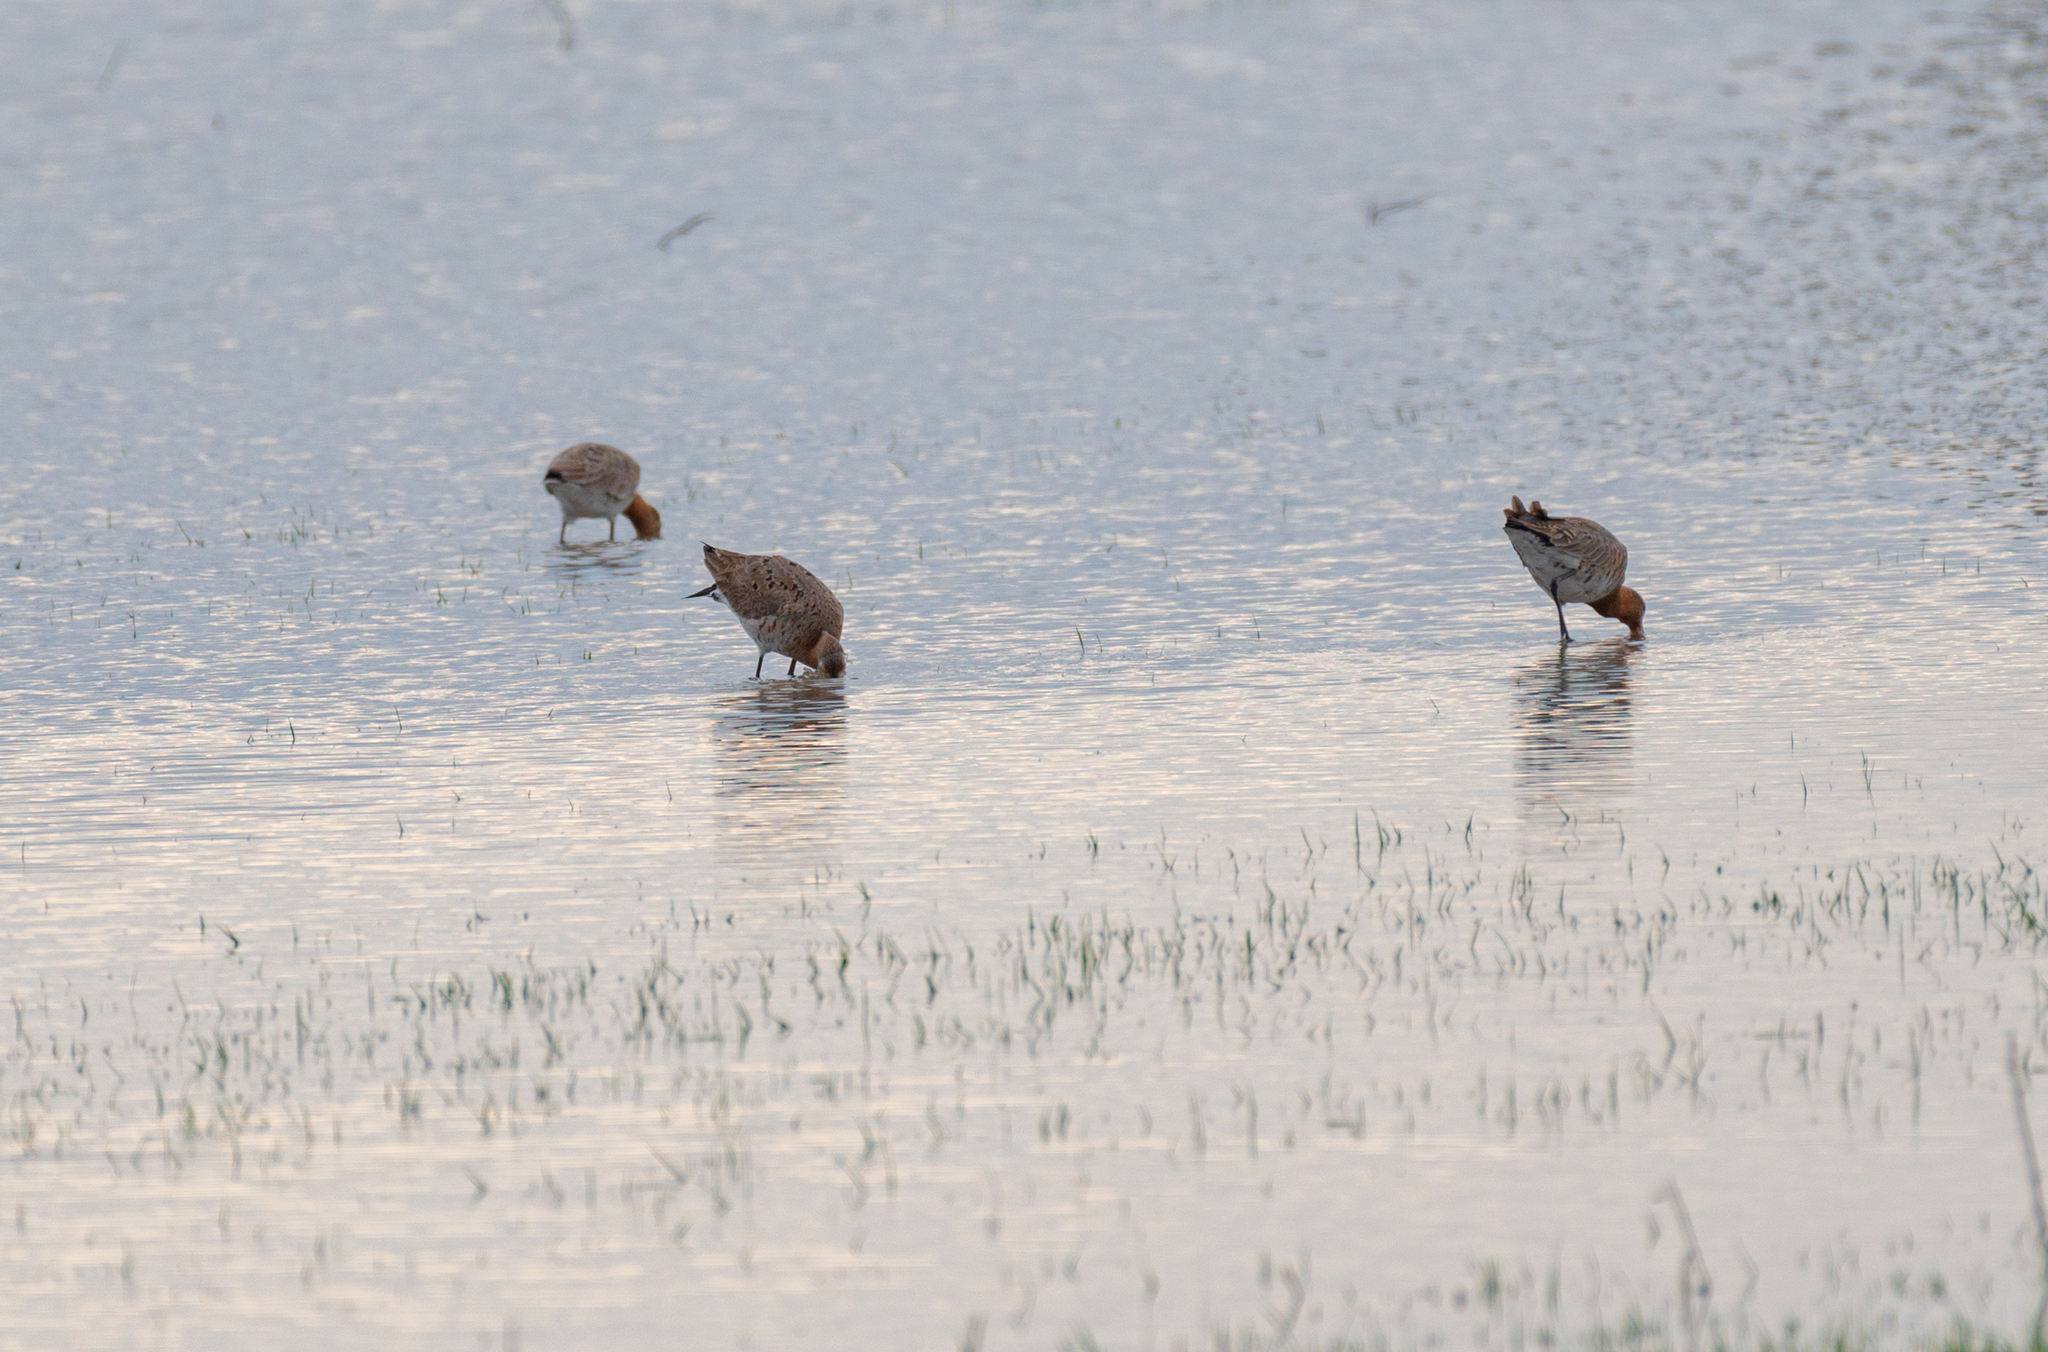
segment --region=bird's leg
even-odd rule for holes
[[[757,659],[757,667],[755,675],[757,681],[760,677],[762,666],[765,661],[765,649]]]
[[[608,538],[611,541],[615,542],[616,538],[616,517],[609,518],[610,532]]]
[[[793,678],[796,673],[797,661],[792,657],[787,675]]]
[[[565,517],[562,523],[561,528],[558,534],[558,543],[566,544],[566,530],[567,518]]]
[[[1552,582],[1550,590],[1556,610],[1560,629],[1561,643],[1570,643],[1572,640],[1565,623],[1562,611],[1562,603],[1556,593],[1556,581]]]

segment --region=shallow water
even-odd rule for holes
[[[211,1345],[231,1337],[621,1344],[1175,1347],[1216,1337],[1519,1345],[1642,1321],[1686,1341],[1676,1185],[1713,1282],[1693,1313],[1738,1341],[1841,1324],[1902,1342],[1963,1319],[2016,1330],[2037,1295],[2004,1048],[2041,1056],[2039,831],[2048,647],[2035,310],[2042,225],[2030,10],[1934,19],[1906,6],[1334,5],[1275,6],[573,6],[570,50],[545,6],[18,6],[0,14],[7,253],[0,261],[8,472],[0,489],[3,956],[16,1036],[0,1061],[2,1345]],[[750,680],[750,644],[702,586],[697,540],[797,556],[845,601],[848,680]],[[1650,641],[1578,610],[1569,649],[1497,527],[1511,492],[1600,519],[1628,541]],[[585,436],[638,455],[666,538],[613,544],[587,521],[561,546],[540,468]]]

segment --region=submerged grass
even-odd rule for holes
[[[407,1171],[463,1208],[428,1223],[450,1243],[479,1244],[581,1205],[586,1241],[610,1252],[669,1253],[696,1282],[729,1264],[822,1281],[831,1249],[860,1265],[932,1252],[920,1229],[966,1209],[988,1255],[970,1264],[1012,1304],[983,1317],[1124,1345],[1137,1315],[1102,1316],[1101,1273],[1146,1272],[1143,1321],[1194,1319],[1196,1269],[1172,1242],[1136,1247],[1123,1222],[1087,1203],[1107,1185],[1170,1233],[1212,1213],[1262,1216],[1266,1198],[1375,1197],[1383,1161],[1543,1159],[1563,1152],[1653,1169],[1672,1139],[1754,1141],[1760,1132],[1879,1144],[1976,1123],[1985,1029],[2010,1030],[2021,1077],[2048,1049],[2031,997],[2045,936],[2043,876],[2010,850],[1936,861],[1864,859],[1747,889],[1718,875],[1662,877],[1628,901],[1574,902],[1526,862],[1504,873],[1474,853],[1440,854],[1427,834],[1382,823],[1333,856],[1310,838],[1283,878],[1260,856],[1160,843],[1141,859],[1174,900],[1163,920],[1061,905],[988,929],[919,925],[868,895],[782,917],[773,931],[694,911],[643,927],[642,947],[549,964],[529,953],[462,966],[342,955],[331,943],[275,952],[244,922],[219,958],[101,985],[47,980],[9,992],[13,1035],[0,1053],[0,1128],[30,1230],[90,1160],[129,1205],[171,1221],[202,1195],[229,1188],[273,1236],[296,1224],[280,1199]],[[1408,1347],[1421,1330],[1483,1325],[1511,1347],[2012,1347],[1955,1315],[2012,1308],[2015,1278],[1972,1277],[1968,1299],[1924,1261],[1888,1261],[1822,1295],[1789,1271],[1723,1308],[1691,1256],[1737,1236],[1694,1237],[1682,1204],[1645,1185],[1630,1205],[1680,1223],[1687,1238],[1678,1284],[1487,1265],[1451,1284],[1375,1275],[1403,1246],[1337,1227],[1308,1236],[1347,1294],[1318,1296],[1309,1260],[1268,1261],[1232,1300],[1268,1305],[1255,1323],[1216,1334],[1218,1348]],[[1763,1316],[1781,1304],[1846,1331],[1814,1334]],[[394,1250],[362,1240],[375,1256],[350,1276],[376,1290]],[[142,1244],[126,1262],[160,1274],[176,1249]],[[251,1251],[239,1281],[260,1284],[264,1259]],[[1730,1181],[1691,1172],[1687,1192]],[[1465,1251],[1497,1242],[1473,1229]]]

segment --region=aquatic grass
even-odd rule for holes
[[[1743,1324],[1732,1327],[1718,1320],[1689,1336],[1656,1315],[1633,1309],[1611,1323],[1576,1329],[1555,1318],[1524,1323],[1509,1317],[1497,1292],[1490,1300],[1475,1292],[1470,1305],[1489,1314],[1488,1323],[1504,1325],[1508,1345],[1558,1352],[1876,1352],[1880,1349],[1899,1349],[1903,1352],[2048,1352],[2048,1346],[2038,1341],[2016,1340],[1959,1320],[1941,1333],[1900,1338],[1896,1330],[1845,1323],[1809,1334],[1796,1325],[1772,1331]],[[1390,1352],[1413,1344],[1414,1333],[1396,1328],[1367,1333],[1308,1335],[1271,1327],[1286,1320],[1278,1313],[1260,1320],[1212,1330],[1208,1337],[1175,1344],[1192,1352]],[[1055,1347],[1086,1346],[1075,1341],[1085,1329],[1062,1336]],[[962,1348],[982,1344],[962,1339]]]
[[[555,1164],[526,1163],[529,1150],[560,1151],[591,1179],[605,1225],[715,1254],[731,1217],[819,1190],[840,1200],[798,1227],[867,1226],[879,1198],[922,1209],[949,1178],[1119,1158],[1175,1160],[1223,1183],[1242,1170],[1330,1168],[1344,1149],[1410,1150],[1410,1142],[1543,1145],[1746,1111],[1740,1084],[1864,1114],[1893,1094],[1917,1117],[1929,1093],[1954,1096],[1969,1063],[1968,1036],[1939,1006],[1816,990],[1804,1022],[1774,1003],[1745,1016],[1667,1008],[1685,972],[1823,972],[1853,956],[1938,975],[2013,954],[2017,973],[2042,952],[2040,872],[2006,850],[1930,863],[1868,858],[1767,883],[1750,899],[1712,875],[1626,903],[1575,904],[1531,861],[1494,868],[1454,822],[1445,839],[1382,820],[1369,836],[1359,817],[1349,860],[1302,831],[1290,858],[1158,839],[1133,857],[1182,898],[1178,910],[1148,921],[1102,906],[1033,906],[1013,924],[971,929],[916,921],[872,892],[806,912],[776,941],[698,910],[649,929],[644,953],[565,962],[319,956],[300,966],[239,920],[201,999],[173,998],[166,1019],[136,1019],[129,990],[80,985],[11,991],[14,1036],[0,1052],[0,1133],[19,1167],[62,1171],[77,1156],[105,1158],[121,1180],[286,1180],[361,1151],[458,1174],[471,1207],[556,1210],[569,1195]],[[1385,1310],[1358,1324],[1383,1333],[1313,1335],[1278,1263],[1271,1314],[1223,1332],[1239,1348],[1399,1346],[1399,1326],[1481,1317],[1530,1346],[1671,1348],[1867,1345],[1731,1320],[1694,1258],[1721,1236],[1694,1236],[1678,1190],[1642,1199],[1686,1235],[1674,1280],[1625,1317],[1566,1317],[1546,1305],[1546,1278],[1497,1262],[1420,1294],[1404,1325]],[[1909,1304],[1939,1311],[1943,1286],[1921,1284]],[[2048,1050],[2020,1014],[2014,1046]],[[1570,1038],[1547,1033],[1544,1007],[1565,1018]],[[1489,1029],[1514,1016],[1514,1042]],[[1900,1346],[1895,1328],[1866,1344]]]

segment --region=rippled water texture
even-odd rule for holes
[[[14,1019],[0,1062],[0,1347],[329,1345],[1103,1348],[1544,1343],[1636,1328],[1661,1345],[1838,1328],[1907,1343],[1956,1320],[2016,1331],[2038,1294],[2005,1055],[2041,1061],[2048,484],[2041,477],[2042,11],[1932,15],[1908,4],[638,4],[226,3],[0,8],[0,465],[0,976]],[[752,644],[703,586],[698,541],[797,557],[846,603],[847,680],[751,680]],[[1570,648],[1498,528],[1511,493],[1602,521],[1627,541],[1649,641],[1578,608]],[[665,538],[613,543],[586,521],[560,546],[542,466],[585,437],[639,456]]]

